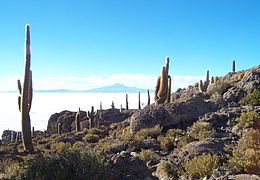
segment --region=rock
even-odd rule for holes
[[[181,127],[186,126],[194,122],[200,116],[208,112],[213,112],[217,110],[216,104],[206,99],[205,95],[199,93],[194,95],[191,99],[185,102],[178,104],[174,104],[170,103],[168,104],[154,105],[148,106],[143,109],[139,110],[132,115],[130,123],[130,131],[133,133],[143,128],[149,128],[153,127],[158,124],[165,128],[174,126]]]
[[[11,130],[4,130],[2,136],[1,135],[2,141],[2,143],[5,144],[12,142],[14,142],[16,139],[16,135],[17,133],[15,131]]]
[[[146,178],[152,178],[152,176],[149,171],[144,161],[143,161],[138,157],[131,156],[131,154],[127,152],[122,152],[122,153],[112,156],[109,163],[111,167],[111,177],[107,179],[127,179],[138,180],[142,180]]]
[[[130,110],[129,112],[124,110],[122,114],[119,109],[108,109],[106,110],[102,110],[100,117],[100,123],[101,125],[105,125],[107,126],[111,124],[112,123],[120,122],[128,118],[131,114]]]
[[[260,180],[260,177],[257,175],[243,174],[240,174],[236,175],[230,175],[217,178],[219,180],[229,179],[240,180]]]
[[[245,72],[243,78],[239,81],[231,88],[225,93],[223,95],[223,99],[228,102],[238,102],[247,94],[251,92],[255,89],[260,90],[260,66],[256,66],[256,67],[250,69]]]
[[[181,148],[180,150],[176,151],[175,151],[169,155],[169,159],[175,163],[178,164],[183,161],[191,159],[194,157],[209,153],[214,154],[223,159],[224,157],[225,159],[224,152],[224,144],[218,140],[208,139],[209,140],[201,141],[195,141],[188,144]]]

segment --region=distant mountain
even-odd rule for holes
[[[59,89],[41,90],[34,90],[34,92],[45,93],[135,93],[139,92],[144,93],[148,91],[145,89],[138,88],[134,87],[128,87],[122,84],[116,83],[116,84],[109,86],[102,87],[88,90],[82,90],[64,89]],[[16,92],[18,91],[0,91],[0,93],[11,93]],[[155,92],[152,90],[150,90],[150,92]]]
[[[143,93],[146,92],[146,89],[144,89],[133,87],[128,87],[122,84],[116,83],[116,84],[109,86],[102,87],[93,89],[91,89],[83,92],[99,93],[103,92],[112,93],[134,93],[139,92]]]

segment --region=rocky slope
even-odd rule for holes
[[[35,156],[44,153],[50,154],[50,158],[55,153],[59,154],[60,150],[66,148],[83,150],[85,148],[93,150],[105,159],[105,167],[111,172],[103,179],[201,179],[259,179],[260,171],[260,74],[260,65],[244,71],[229,74],[223,77],[217,77],[217,81],[209,83],[206,91],[200,92],[198,83],[185,89],[180,89],[171,95],[171,103],[157,105],[153,104],[140,110],[125,110],[121,112],[117,109],[102,110],[96,117],[96,128],[88,129],[89,121],[85,111],[81,111],[81,132],[75,132],[75,112],[64,111],[52,115],[49,120],[46,134],[37,134],[34,138],[34,144],[36,151]],[[18,157],[26,156],[21,149],[21,141],[14,141],[13,132],[5,132],[2,136],[2,143],[0,152],[1,160],[10,158],[16,163]],[[57,124],[62,123],[62,135],[57,134]],[[2,171],[0,162],[0,178]],[[97,168],[94,172],[99,172]]]

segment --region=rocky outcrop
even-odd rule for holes
[[[15,131],[11,130],[4,130],[1,139],[2,137],[2,143],[4,144],[8,143],[13,142],[17,139],[16,138],[17,133]]]
[[[255,89],[260,90],[260,66],[256,66],[256,67],[250,69],[244,73],[243,78],[239,81],[225,93],[223,95],[223,99],[228,102],[237,102],[246,94],[251,92]]]
[[[58,123],[61,123],[62,128],[62,132],[69,132],[75,130],[75,118],[76,112],[66,111],[61,111],[63,112],[53,114],[49,119],[47,128],[47,132],[50,134],[57,133],[57,129]],[[130,110],[122,112],[121,113],[119,109],[109,109],[100,111],[96,118],[97,123],[98,127],[103,125],[107,126],[112,123],[116,122],[120,122],[126,119],[131,115],[132,115],[135,110]],[[80,124],[81,130],[85,128],[89,128],[89,121],[85,111],[80,111],[81,120]]]
[[[173,103],[158,105],[152,105],[138,111],[132,115],[130,125],[130,129],[132,133],[133,133],[143,128],[148,128],[153,127],[158,124],[165,128],[170,127],[181,127],[189,125],[199,118],[198,117],[203,115],[208,112],[213,112],[217,110],[217,105],[208,100],[203,94],[199,93],[194,95],[191,99],[185,102],[178,104],[171,104]]]

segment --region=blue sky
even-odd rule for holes
[[[23,74],[23,63],[24,27],[26,23],[31,24],[32,67],[35,89],[47,89],[64,88],[87,89],[119,82],[131,86],[150,88],[155,87],[155,79],[159,74],[166,55],[171,57],[170,73],[174,78],[173,89],[198,81],[203,76],[206,69],[210,70],[211,75],[224,75],[231,70],[232,59],[236,59],[238,70],[245,69],[260,64],[260,0],[254,0],[169,0],[74,0],[40,0],[36,1],[4,0],[0,2],[0,21],[1,25],[0,34],[0,90],[16,90],[16,79]]]

